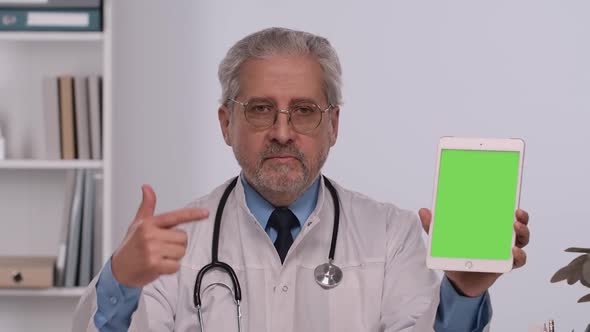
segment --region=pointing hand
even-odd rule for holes
[[[111,261],[111,267],[113,275],[118,282],[129,287],[142,287],[164,274],[172,274],[178,271],[180,267],[180,261],[185,254],[187,245],[187,233],[174,227],[180,224],[206,219],[210,213],[205,209],[186,208],[155,215],[156,196],[152,188],[145,184],[142,188],[143,198],[135,218],[129,227],[126,235],[121,245],[115,252]]]

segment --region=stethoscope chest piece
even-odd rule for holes
[[[314,276],[316,281],[322,288],[326,289],[330,289],[335,287],[339,285],[343,277],[343,273],[341,269],[337,266],[333,264],[331,260],[329,262],[317,266],[314,271]]]

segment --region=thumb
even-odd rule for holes
[[[425,208],[421,208],[418,213],[422,224],[423,228],[428,235],[429,232],[432,215],[430,210]]]
[[[137,220],[153,216],[155,211],[156,201],[156,195],[152,187],[146,184],[142,186],[142,201],[139,207],[136,215],[135,220]]]

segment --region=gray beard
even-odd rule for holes
[[[286,176],[293,170],[293,165],[270,165],[259,167],[256,169],[251,180],[253,185],[258,191],[278,193],[282,194],[287,193],[295,193],[300,194],[306,189],[306,185],[310,182],[310,170],[300,159],[300,165],[301,169],[294,180]],[[268,168],[270,168],[270,173]]]
[[[300,151],[292,144],[286,145],[282,145],[275,142],[270,144],[266,149],[257,156],[254,171],[249,167],[250,163],[245,162],[244,158],[234,151],[237,160],[243,170],[247,180],[254,189],[260,193],[264,193],[274,195],[283,195],[288,194],[298,198],[311,184],[318,175],[326,160],[328,155],[329,149],[320,155],[318,162],[318,166],[317,174],[312,174],[304,154]],[[273,165],[265,164],[265,160],[270,157],[282,153],[292,155],[299,161],[298,165],[285,164]],[[286,175],[295,170],[298,168],[296,178],[290,178]]]

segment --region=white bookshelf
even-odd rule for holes
[[[103,32],[0,32],[0,124],[6,142],[7,160],[0,160],[0,256],[29,255],[57,255],[58,243],[64,219],[65,194],[67,173],[79,169],[91,169],[101,172],[103,177],[102,263],[111,255],[111,220],[112,154],[111,150],[112,114],[112,0],[103,0]],[[43,144],[43,103],[42,78],[63,75],[84,76],[98,74],[102,76],[102,106],[103,160],[44,160],[37,157],[42,155]],[[67,288],[27,289],[0,289],[0,331],[70,331],[72,312],[84,291],[83,287]]]
[[[88,42],[101,42],[104,40],[104,36],[102,32],[0,32],[0,41],[16,41],[20,42],[27,41],[65,41]]]

